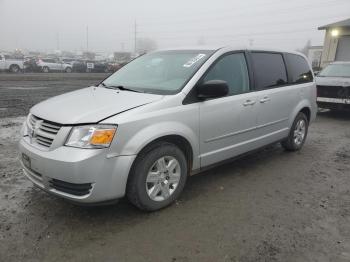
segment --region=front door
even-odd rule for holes
[[[201,81],[204,82],[211,80],[223,80],[227,82],[229,87],[229,94],[225,97],[207,100],[200,103],[200,150],[201,166],[203,167],[235,156],[241,154],[254,148],[254,140],[256,136],[257,112],[256,108],[257,102],[256,94],[250,90],[249,79],[245,56],[244,53],[232,53],[219,58],[217,62],[210,68]]]

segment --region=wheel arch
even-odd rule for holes
[[[291,127],[293,123],[295,118],[299,112],[303,112],[306,115],[309,122],[312,120],[312,107],[309,101],[305,99],[305,100],[300,101],[300,102],[295,108],[291,114],[291,116],[289,122],[289,127]]]
[[[193,149],[189,141],[184,137],[180,135],[165,135],[160,137],[159,137],[151,141],[142,148],[138,153],[138,155],[141,155],[146,152],[152,150],[152,149],[157,147],[162,143],[168,143],[173,144],[179,148],[184,154],[187,160],[188,171],[190,172],[192,169],[194,155],[193,157]]]
[[[311,109],[308,107],[304,107],[298,112],[301,112],[305,114],[307,118],[308,122],[310,122],[311,116]]]

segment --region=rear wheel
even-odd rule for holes
[[[176,200],[181,193],[185,185],[187,177],[187,163],[185,155],[179,148],[172,144],[166,143],[161,143],[143,153],[138,156],[131,171],[127,187],[127,196],[130,202],[140,209],[148,211],[154,211],[166,207]]]
[[[9,69],[11,73],[19,73],[20,71],[20,67],[17,65],[11,65]]]
[[[299,112],[294,121],[288,137],[288,138],[281,143],[284,148],[289,151],[295,151],[300,150],[305,142],[307,136],[308,130],[308,120],[305,114],[301,112]]]
[[[71,73],[72,71],[73,70],[69,67],[68,66],[65,70],[66,73]]]
[[[50,67],[44,66],[42,69],[42,70],[44,73],[48,73],[50,71],[49,68]]]

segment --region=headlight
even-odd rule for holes
[[[111,143],[116,132],[117,127],[112,125],[87,125],[85,126],[81,126],[73,127],[67,140],[64,146],[68,146],[82,148],[105,148],[109,147]]]

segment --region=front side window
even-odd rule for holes
[[[292,84],[298,84],[307,82],[311,82],[313,81],[313,77],[312,72],[307,62],[302,56],[293,54],[286,54],[286,60],[288,68],[288,70],[291,80]]]
[[[278,87],[287,84],[287,75],[285,66],[284,61],[282,55],[277,53],[253,52],[252,55],[253,64],[256,89],[260,90]]]
[[[350,77],[350,63],[348,64],[333,64],[329,65],[322,70],[318,75],[318,76],[323,77]]]
[[[233,54],[227,55],[222,58],[217,62],[214,65],[208,72],[203,79],[203,83],[210,80],[222,80],[228,83],[229,89],[229,95],[234,95],[249,92],[249,77],[245,57],[243,53],[235,53]]]
[[[215,51],[207,50],[177,50],[175,51],[160,51],[144,55],[134,60],[123,67],[103,82],[104,87],[122,87],[134,90],[134,91],[158,94],[174,94],[179,92],[196,72],[210,56]]]

